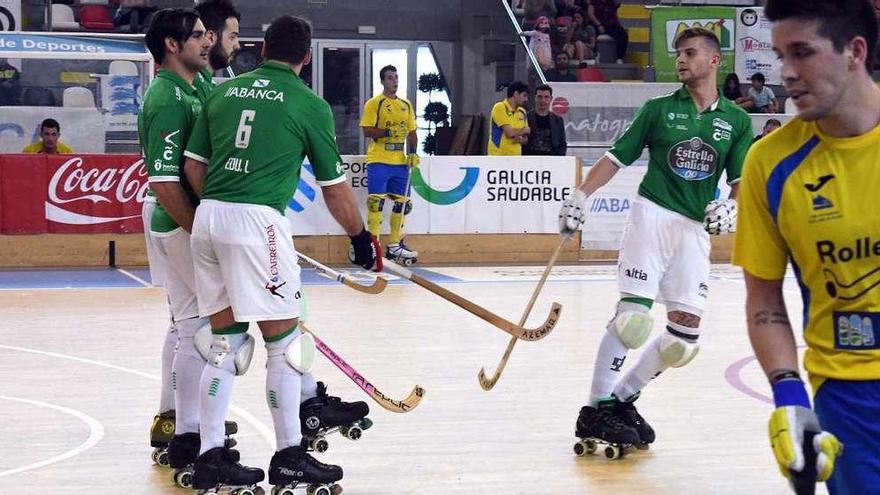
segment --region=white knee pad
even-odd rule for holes
[[[244,334],[244,340],[235,339],[231,339],[232,335],[213,335],[211,358],[207,361],[214,367],[221,368],[227,356],[232,355],[235,372],[238,376],[243,375],[249,368],[253,355],[255,344],[254,338],[248,334]],[[232,342],[241,342],[238,346]]]
[[[193,336],[194,346],[199,354],[207,361],[212,358],[211,347],[213,340],[213,335],[210,323],[206,323],[199,328]]]
[[[650,335],[653,324],[653,319],[648,312],[648,308],[639,304],[631,304],[619,303],[617,313],[609,324],[609,329],[615,331],[623,344],[630,349],[636,349],[642,346]]]
[[[302,374],[308,374],[314,366],[316,354],[316,346],[313,338],[310,334],[300,333],[286,346],[284,353],[287,362],[293,369]]]
[[[694,359],[699,350],[699,344],[697,341],[698,334],[694,335],[690,335],[675,331],[667,327],[667,331],[660,337],[659,350],[662,361],[668,366],[678,368],[684,366]],[[691,330],[697,331],[696,328]]]

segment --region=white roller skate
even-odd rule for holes
[[[418,252],[410,249],[401,241],[400,243],[390,244],[386,245],[386,252],[385,257],[395,262],[406,266],[410,266],[414,264],[418,261]]]

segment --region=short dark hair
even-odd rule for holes
[[[199,18],[198,14],[194,9],[174,8],[160,10],[153,15],[144,39],[145,44],[155,60],[159,65],[163,64],[165,56],[165,40],[169,37],[182,44],[191,36],[195,25]]]
[[[876,54],[878,33],[878,23],[876,14],[870,0],[769,0],[765,7],[765,15],[772,23],[791,18],[818,22],[818,34],[832,41],[835,50],[840,53],[848,43],[858,36],[863,37],[866,41],[868,53],[865,62],[866,68],[871,72]]]
[[[45,128],[56,129],[60,134],[60,124],[54,119],[50,118],[46,118],[41,122],[40,129],[41,134]]]
[[[550,85],[546,84],[541,84],[536,88],[535,93],[536,95],[538,91],[549,91],[551,96],[552,96],[553,92],[552,88]]]
[[[197,4],[194,8],[200,17],[207,30],[213,31],[219,35],[223,33],[227,19],[234,18],[240,21],[242,16],[236,6],[229,0],[203,0]]]
[[[391,72],[397,72],[397,68],[395,66],[391,65],[386,65],[380,69],[380,81],[384,81],[386,73]]]
[[[515,81],[508,86],[507,91],[507,96],[508,98],[512,97],[515,93],[524,92],[528,92],[528,87],[523,82],[519,81]]]
[[[284,62],[294,65],[302,64],[311,46],[312,26],[306,19],[288,14],[273,19],[264,36],[264,46],[265,58]]]
[[[554,55],[554,59],[559,56],[562,55],[568,58],[570,58],[569,54],[565,51],[559,51]]]
[[[686,29],[677,35],[674,40],[673,46],[677,49],[682,42],[689,39],[699,38],[703,38],[716,52],[721,53],[721,44],[716,34],[711,30],[699,27],[692,27]]]
[[[777,126],[781,127],[782,124],[781,123],[778,119],[772,118],[770,118],[765,122],[764,127],[768,126],[766,125],[774,124]]]
[[[766,80],[765,76],[761,73],[760,72],[756,72],[751,76],[750,80],[754,82],[755,81],[759,82],[762,84],[764,84]]]

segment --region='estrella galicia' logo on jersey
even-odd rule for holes
[[[699,136],[688,140],[677,143],[669,149],[667,160],[670,167],[675,174],[689,181],[704,180],[715,175],[719,159],[719,152],[709,144],[704,142]]]
[[[814,184],[809,183],[805,183],[804,187],[811,192],[817,192],[821,189],[831,180],[836,177],[832,174],[828,174],[818,178],[816,183]]]

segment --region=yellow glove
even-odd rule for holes
[[[833,434],[823,431],[813,410],[800,405],[791,405],[776,408],[771,416],[769,424],[769,432],[772,448],[781,473],[792,482],[797,493],[801,492],[797,487],[803,484],[811,484],[817,481],[825,481],[833,474],[835,460],[843,452],[843,446]]]
[[[420,162],[420,158],[418,154],[414,153],[409,153],[407,156],[407,165],[412,168],[414,168],[418,167]]]

